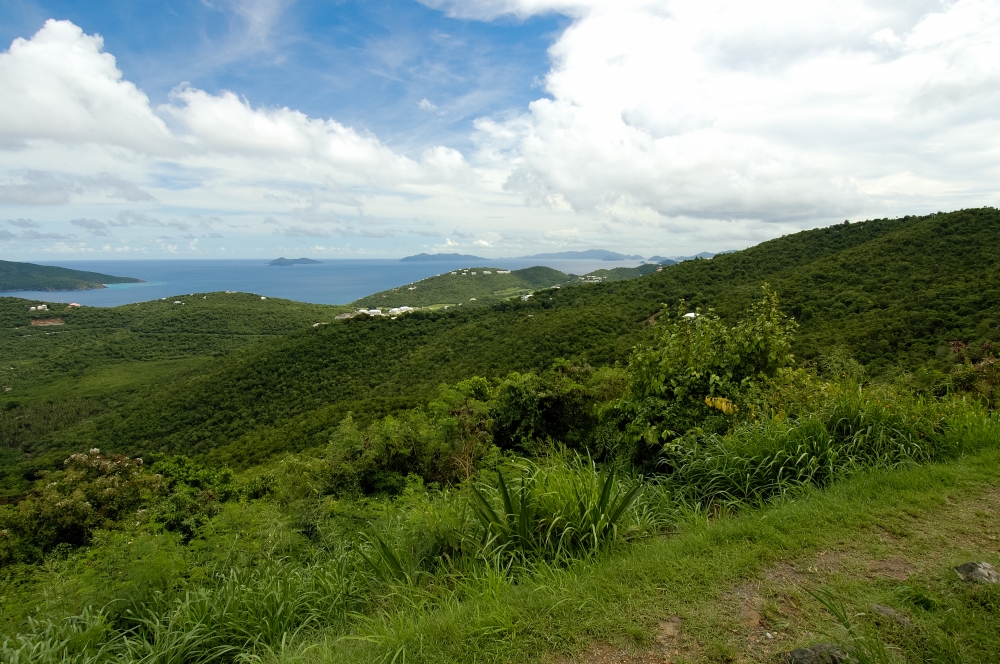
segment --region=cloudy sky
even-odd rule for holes
[[[349,0],[318,2],[287,0],[111,0],[101,3],[0,0],[0,257],[10,260],[256,256],[397,257],[421,251],[455,251],[491,257],[598,247],[646,255],[740,248],[796,230],[851,220],[1000,204],[1000,0],[795,0],[422,0]]]

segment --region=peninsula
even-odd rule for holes
[[[142,283],[144,280],[128,277],[121,277],[60,267],[8,261],[0,261],[0,292],[21,291],[41,291],[84,290],[105,288],[107,284]]]

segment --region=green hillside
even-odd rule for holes
[[[954,340],[1000,340],[1000,271],[1000,215],[994,210],[976,210],[910,220],[880,220],[803,232],[709,260],[688,261],[636,280],[544,291],[544,295],[479,309],[411,315],[394,320],[356,319],[284,337],[245,355],[215,364],[193,383],[170,387],[108,427],[106,439],[126,442],[135,449],[149,449],[143,441],[157,440],[164,450],[202,452],[231,440],[238,449],[249,445],[239,437],[290,422],[328,404],[329,416],[312,425],[313,436],[277,436],[298,446],[319,442],[344,413],[371,399],[410,405],[441,383],[457,381],[472,375],[499,376],[512,371],[542,370],[560,356],[597,366],[623,362],[663,304],[687,300],[690,308],[714,306],[724,317],[739,317],[767,281],[781,296],[785,307],[799,318],[800,330],[793,350],[800,359],[814,361],[831,348],[842,346],[875,369],[899,364],[912,368],[933,360]]]
[[[572,282],[572,277],[554,269],[539,266],[525,269],[512,271],[489,267],[472,267],[442,274],[358,299],[351,306],[357,308],[391,308],[404,306],[441,308],[462,306],[467,307],[479,307],[530,294],[537,289],[558,286],[566,286]]]
[[[797,317],[800,327],[793,350],[800,360],[815,361],[832,348],[842,347],[876,371],[899,364],[911,368],[938,361],[950,341],[996,340],[1000,308],[1000,214],[986,209],[918,218],[873,221],[802,232],[709,260],[686,261],[640,279],[549,290],[525,302],[518,299],[475,309],[412,314],[395,320],[360,318],[312,328],[308,321],[323,318],[314,308],[299,322],[302,330],[203,365],[197,374],[176,382],[163,381],[144,398],[121,406],[113,417],[97,418],[88,437],[133,451],[205,454],[217,448],[227,462],[240,465],[258,461],[277,451],[320,445],[347,411],[377,414],[418,404],[440,383],[457,381],[472,375],[501,376],[511,371],[542,370],[559,357],[598,366],[624,362],[662,306],[685,299],[690,307],[715,307],[725,319],[741,316],[766,281],[781,295],[784,306]],[[143,336],[157,350],[142,350],[149,357],[170,356],[166,349],[186,338],[178,328],[176,338]],[[228,348],[247,340],[245,335],[200,338],[196,343]],[[96,351],[83,346],[72,351],[54,351],[53,362],[66,362]],[[525,278],[533,286],[544,284],[556,272],[538,267]],[[479,278],[447,275],[435,283]],[[95,340],[92,347],[107,355],[102,341]],[[239,319],[233,330],[252,329]],[[119,332],[128,339],[138,338],[132,330]],[[131,345],[124,343],[115,346],[123,355]]]
[[[655,272],[659,265],[643,265],[635,268],[600,269],[582,276],[568,274],[543,266],[538,266],[512,271],[489,267],[472,267],[434,276],[409,284],[361,298],[350,305],[355,308],[379,308],[384,309],[406,306],[439,309],[461,306],[466,307],[482,307],[529,296],[537,290],[549,288],[565,288],[573,286],[633,279]]]
[[[42,291],[104,289],[105,284],[140,283],[143,280],[127,277],[120,277],[59,267],[38,265],[27,263],[0,261],[0,291],[24,291],[35,290]]]
[[[791,649],[831,640],[853,661],[990,662],[1000,646],[998,585],[966,583],[969,560],[997,563],[995,510],[1000,436],[1000,210],[987,208],[839,225],[789,235],[739,252],[631,272],[601,271],[584,280],[541,267],[506,275],[446,274],[358,302],[428,307],[400,316],[337,316],[349,310],[231,293],[205,293],[107,309],[58,305],[32,312],[26,299],[0,297],[0,660],[14,662],[322,662],[780,661]],[[468,295],[471,306],[430,308]]]

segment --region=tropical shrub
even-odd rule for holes
[[[327,458],[329,465],[329,491],[336,494],[352,494],[398,493],[405,487],[407,475],[416,474],[429,483],[447,484],[470,477],[484,459],[492,454],[489,413],[485,400],[488,396],[489,385],[484,379],[475,377],[451,386],[439,387],[438,398],[425,409],[418,408],[396,415],[390,415],[363,428],[358,426],[351,415],[345,418],[331,437]]]
[[[780,369],[792,365],[791,335],[796,325],[780,311],[777,294],[765,289],[764,298],[753,306],[749,317],[729,326],[712,311],[686,312],[682,302],[675,317],[661,316],[651,342],[636,348],[629,362],[630,385],[628,393],[620,402],[617,415],[623,425],[626,441],[633,445],[633,460],[642,464],[654,458],[662,446],[691,432],[721,433],[736,419],[756,387],[777,375]]]
[[[50,473],[36,482],[33,490],[20,503],[0,507],[0,565],[17,561],[30,562],[40,559],[45,553],[60,545],[73,547],[87,544],[94,529],[110,526],[125,514],[133,513],[145,503],[168,492],[166,485],[159,475],[142,472],[142,460],[117,454],[105,455],[95,448],[86,453],[74,454],[65,460],[65,470]]]

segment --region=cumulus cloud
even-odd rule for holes
[[[99,35],[87,35],[72,22],[50,20],[30,39],[16,38],[7,52],[0,54],[0,86],[5,92],[0,98],[0,136],[6,143],[21,143],[32,140],[48,140],[73,143],[92,142],[143,150],[163,150],[171,140],[164,122],[151,110],[148,97],[132,83],[124,79],[113,56],[103,52],[103,38]]]
[[[191,228],[191,224],[173,219],[165,222],[146,214],[132,210],[124,210],[119,213],[114,221],[110,221],[109,224],[116,227],[144,227],[173,228],[181,231],[185,231]]]
[[[89,246],[84,242],[77,242],[70,244],[63,242],[57,242],[55,245],[45,248],[45,251],[55,253],[87,253],[95,251],[95,249]]]
[[[107,228],[107,223],[98,220],[88,219],[75,219],[70,221],[71,224],[90,230],[103,230]]]
[[[282,227],[274,232],[287,236],[300,237],[307,237],[324,238],[330,236],[330,231],[321,228],[297,226],[291,226],[287,227]]]
[[[530,203],[607,213],[613,208],[650,209],[663,216],[783,221],[819,218],[931,203],[949,191],[949,205],[996,202],[1000,131],[1000,5],[976,0],[895,8],[859,2],[796,3],[784,0],[744,3],[715,0],[685,0],[664,4],[641,2],[523,2],[431,3],[463,16],[525,15],[557,11],[577,17],[550,49],[554,64],[544,83],[551,98],[535,100],[524,115],[502,122],[479,120],[479,140],[486,158],[513,157],[506,188],[522,193]]]
[[[0,199],[12,216],[35,217],[100,234],[128,227],[135,243],[174,252],[178,247],[154,237],[168,229],[205,232],[222,223],[235,231],[234,240],[269,247],[275,233],[299,238],[441,236],[434,228],[454,228],[453,238],[487,242],[499,252],[536,243],[567,246],[606,245],[633,253],[639,245],[667,254],[742,246],[803,227],[840,219],[1000,203],[1000,5],[986,0],[914,0],[908,3],[765,0],[748,4],[727,0],[424,0],[425,4],[469,20],[560,13],[570,21],[550,46],[551,67],[540,81],[545,93],[529,105],[476,119],[465,151],[432,141],[398,150],[369,132],[283,106],[265,107],[230,91],[208,92],[183,83],[158,107],[124,75],[98,35],[89,35],[68,21],[48,21],[32,38],[15,40],[0,59]],[[238,0],[247,31],[266,47],[282,0]],[[46,206],[72,206],[72,213],[35,214]],[[2,238],[14,238],[40,228],[19,227]],[[439,113],[428,98],[418,108]]]
[[[24,229],[18,232],[14,232],[4,229],[0,229],[0,240],[11,242],[32,242],[46,240],[59,240],[72,239],[74,236],[60,233],[43,232],[39,230],[43,226],[32,219],[19,218],[17,219],[8,219],[7,224],[14,227]]]
[[[264,170],[268,165],[253,160],[277,158],[311,161],[326,171],[323,175],[355,183],[373,182],[394,184],[422,180],[422,165],[385,147],[374,135],[354,130],[331,119],[316,119],[289,108],[253,108],[248,101],[227,90],[215,95],[187,85],[180,86],[170,95],[170,103],[153,109],[146,95],[124,77],[112,55],[103,51],[103,39],[98,35],[86,35],[79,27],[67,21],[49,20],[31,39],[16,39],[8,51],[0,55],[0,87],[6,91],[0,101],[0,139],[7,145],[25,145],[45,140],[61,143],[90,143],[121,147],[152,156],[195,160],[212,154],[244,159],[242,166]],[[145,200],[136,188],[104,178],[93,186],[118,187],[117,195],[128,200]],[[274,8],[251,11],[266,14]],[[250,3],[271,6],[271,2]]]

